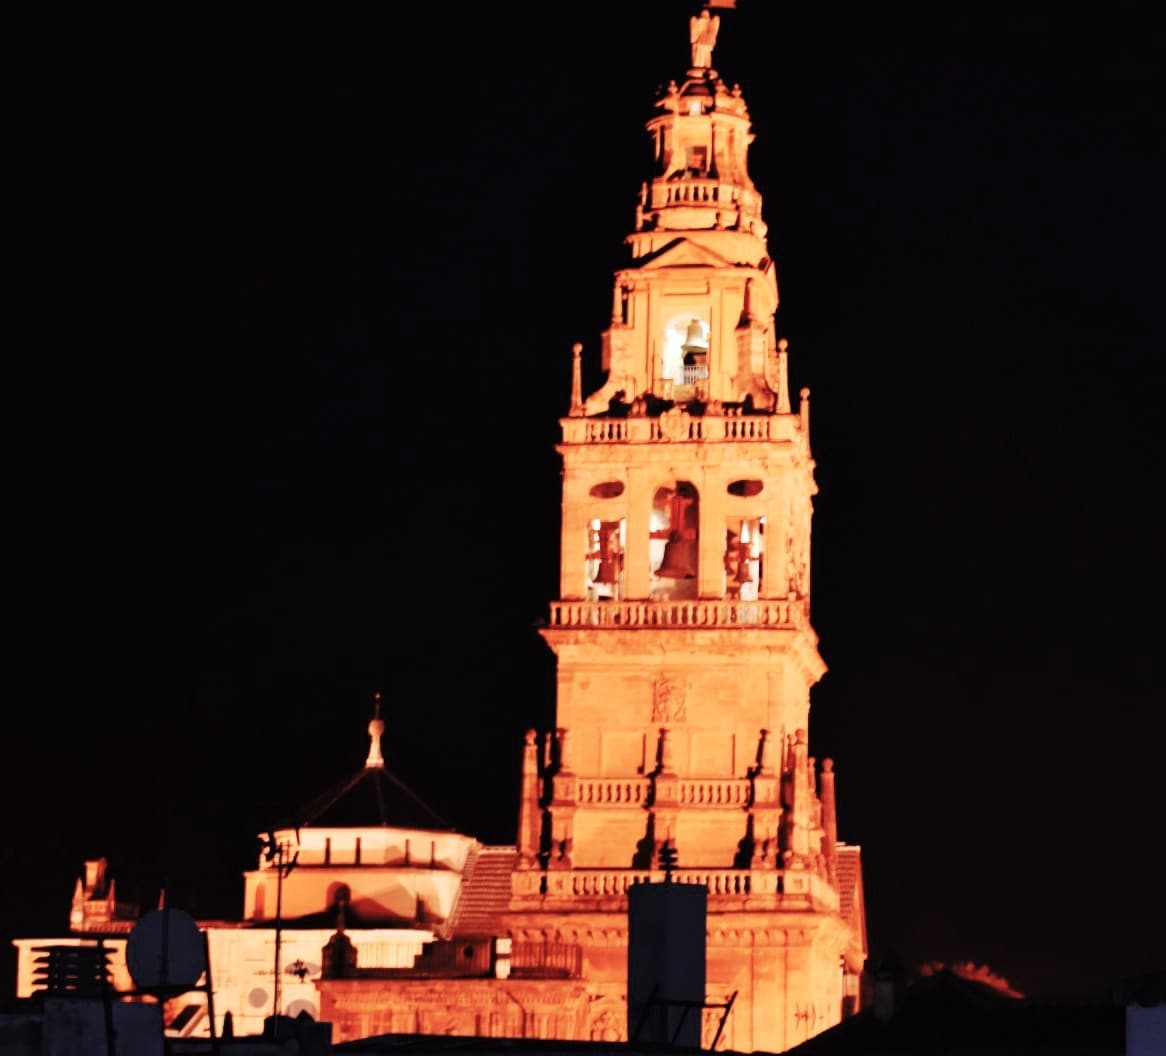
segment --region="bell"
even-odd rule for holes
[[[595,539],[598,549],[588,555],[589,559],[598,559],[598,568],[592,582],[597,584],[612,585],[617,584],[623,557],[620,547],[619,535],[620,525],[618,521],[599,523]]]
[[[663,557],[660,565],[655,572],[658,577],[676,579],[688,579],[695,578],[696,572],[695,564],[692,558],[692,544],[679,538],[676,532],[665,544]]]
[[[735,582],[739,585],[749,584],[755,582],[755,577],[752,571],[749,559],[746,555],[739,561],[735,578]]]
[[[701,323],[698,319],[694,319],[688,324],[685,340],[681,347],[682,351],[689,353],[708,353],[708,343],[704,337]]]
[[[618,581],[619,565],[618,560],[612,556],[599,560],[598,570],[593,580],[597,584],[613,585]]]
[[[723,564],[726,574],[731,575],[735,574],[738,568],[738,563],[737,558],[740,547],[737,541],[738,537],[737,533],[730,530],[726,535],[726,548],[723,557]]]

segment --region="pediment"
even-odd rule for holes
[[[684,238],[680,238],[662,248],[640,265],[641,270],[651,270],[675,267],[694,267],[733,268],[734,264],[722,256],[703,246]]]

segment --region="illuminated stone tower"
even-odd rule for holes
[[[558,661],[556,729],[544,738],[527,734],[519,817],[518,860],[506,922],[515,940],[576,943],[583,948],[583,975],[592,994],[591,1037],[621,1035],[626,1025],[627,889],[663,876],[708,887],[708,1001],[735,1000],[721,1046],[780,1051],[837,1022],[853,1002],[866,949],[858,850],[836,839],[832,763],[815,764],[807,738],[811,688],[826,671],[810,621],[810,525],[815,488],[807,389],[790,401],[786,342],[776,336],[778,287],[759,195],[746,166],[753,136],[743,91],[723,81],[711,61],[721,18],[707,7],[690,21],[691,68],[659,94],[646,127],[655,161],[639,193],[626,265],[614,274],[611,324],[602,337],[603,385],[584,397],[580,345],[576,345],[569,416],[561,420],[563,476],[560,588],[541,633]]]

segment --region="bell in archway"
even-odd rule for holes
[[[748,554],[746,551],[742,556],[738,564],[735,579],[736,585],[745,585],[755,582],[755,577],[752,570]]]
[[[696,577],[696,567],[692,552],[693,544],[680,538],[678,533],[674,532],[665,544],[663,558],[655,573],[658,577],[676,579],[690,579]]]
[[[688,325],[684,342],[681,347],[682,351],[689,354],[696,353],[702,353],[707,354],[709,349],[707,340],[704,336],[703,327],[700,320],[694,318]]]
[[[593,581],[598,584],[613,585],[618,581],[619,571],[619,562],[617,557],[608,556],[600,559],[597,571]]]
[[[740,545],[738,541],[738,534],[730,529],[726,534],[726,547],[723,558],[723,564],[726,574],[731,576],[735,574],[738,568],[738,557],[740,550]]]
[[[615,585],[618,581],[623,562],[623,556],[620,544],[620,521],[599,522],[593,536],[596,548],[587,558],[598,561],[597,570],[591,582],[604,585]]]

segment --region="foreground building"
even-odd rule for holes
[[[659,93],[646,126],[654,162],[640,188],[625,264],[613,277],[611,325],[602,336],[603,385],[583,393],[582,346],[576,345],[568,416],[561,420],[562,522],[559,593],[540,632],[557,659],[556,729],[526,734],[516,845],[488,848],[429,817],[408,821],[385,806],[400,787],[384,769],[376,718],[365,768],[288,827],[269,834],[270,853],[246,876],[243,920],[207,925],[217,1015],[259,1021],[275,1007],[331,1020],[337,1041],[389,1032],[616,1041],[635,1033],[628,1006],[628,892],[634,885],[664,880],[707,888],[705,1043],[739,1051],[787,1049],[838,1023],[857,1003],[866,945],[859,849],[838,839],[831,760],[817,764],[808,741],[810,690],[826,671],[810,621],[810,535],[815,479],[809,436],[809,391],[790,394],[787,343],[776,336],[778,289],[759,193],[749,174],[750,119],[743,91],[723,81],[712,63],[720,19],[712,4],[688,21],[691,66]],[[341,817],[362,795],[377,808],[370,815]]]

